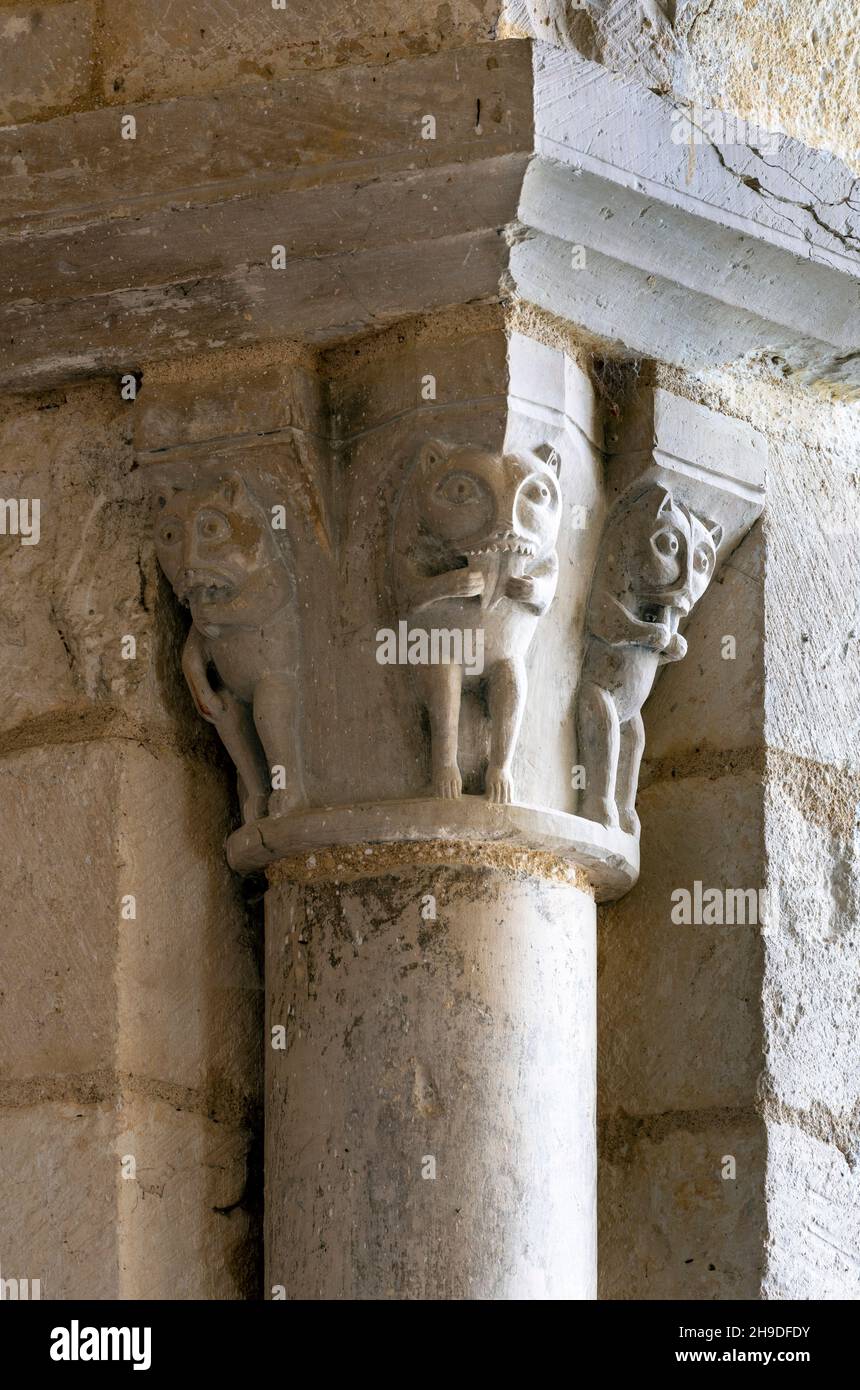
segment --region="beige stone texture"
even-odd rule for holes
[[[856,693],[860,684],[860,630],[857,583],[847,578],[860,550],[860,455],[855,432],[850,448],[842,452],[838,435],[827,431],[812,448],[787,433],[781,450],[775,454],[768,523],[766,693],[766,735],[769,746],[860,773],[860,726]]]
[[[95,372],[126,370],[141,363],[287,339],[332,343],[415,314],[496,297],[508,250],[500,229],[515,216],[521,178],[532,144],[531,69],[528,46],[514,42],[445,51],[385,64],[296,73],[264,87],[155,102],[135,109],[136,138],[122,139],[120,110],[102,108],[0,133],[0,173],[4,178],[2,270],[6,343],[0,381],[5,388],[60,383]],[[423,115],[435,118],[434,138],[424,138]],[[273,265],[273,248],[284,247],[285,265]]]
[[[62,1095],[0,1108],[0,1229],[2,1233],[1,1276],[40,1281],[40,1298],[54,1300],[74,1298],[113,1300],[121,1297],[122,1282],[119,1228],[117,1218],[119,1166],[115,1150],[117,1119],[115,1105],[104,1097]]]
[[[153,563],[147,490],[131,452],[134,404],[121,401],[116,382],[97,382],[44,395],[2,400],[3,496],[41,499],[40,540],[30,547],[10,533],[2,539],[7,604],[3,628],[4,717],[0,737],[0,783],[4,808],[3,928],[0,945],[0,1187],[9,1206],[0,1219],[2,1274],[42,1279],[42,1297],[246,1298],[258,1285],[254,1249],[261,995],[255,939],[241,893],[222,856],[234,811],[221,753],[207,731],[198,729],[174,654],[186,622]],[[136,1154],[144,1171],[127,1187],[119,1160]],[[121,638],[136,638],[136,658],[123,660]],[[122,916],[123,897],[135,897],[134,920]]]
[[[0,400],[0,496],[40,500],[40,540],[31,546],[12,533],[0,537],[6,600],[0,623],[0,746],[19,746],[46,738],[44,720],[59,719],[72,739],[113,731],[135,736],[147,725],[166,741],[175,740],[180,729],[200,740],[172,653],[180,630],[177,608],[158,571],[148,535],[149,499],[133,460],[131,442],[134,403],[121,400],[118,382],[98,382],[45,395]],[[123,638],[135,638],[136,657],[123,658]]]
[[[686,75],[688,89],[713,108],[732,111],[768,130],[783,130],[811,147],[833,151],[860,169],[860,127],[857,115],[856,90],[860,58],[860,30],[856,8],[839,0],[823,0],[811,7],[807,0],[716,0],[712,5],[690,0],[679,8],[678,30],[689,52]]]
[[[855,1301],[860,1297],[860,1267],[858,1261],[860,1197],[856,1149],[852,1154],[806,1130],[787,1123],[775,1123],[768,1126],[767,1172],[768,1246],[762,1296],[770,1300]]]
[[[196,761],[131,745],[118,765],[118,813],[114,829],[119,886],[136,895],[137,921],[121,924],[117,984],[119,1012],[116,1061],[121,1071],[165,1080],[195,1090],[208,1110],[236,1123],[251,1116],[257,1099],[255,1079],[260,1063],[259,1036],[262,1014],[262,994],[254,936],[246,920],[240,885],[224,862],[223,843],[232,821],[223,773]]]
[[[686,771],[730,772],[739,756],[742,764],[755,756],[763,741],[764,628],[761,525],[725,560],[708,592],[706,601],[696,608],[684,630],[689,649],[686,660],[663,668],[648,713],[648,732],[641,784],[656,776],[681,775]],[[734,638],[734,647],[725,643],[725,638]]]
[[[260,992],[252,940],[247,934],[239,887],[224,863],[222,845],[230,823],[222,776],[207,765],[129,742],[106,740],[27,749],[0,760],[9,840],[5,859],[6,927],[2,939],[4,991],[0,1005],[0,1075],[4,1080],[81,1074],[114,1069],[198,1090],[214,1107],[239,1116],[252,1105]],[[122,899],[135,895],[135,920],[122,917]],[[58,840],[65,848],[59,859],[55,851]]]
[[[601,1125],[601,1220],[599,1228],[600,1270],[599,1298],[611,1300],[723,1300],[754,1299],[759,1296],[766,1224],[764,1172],[766,1157],[764,1124],[749,1110],[718,1110],[686,1114],[663,1114],[642,1120],[620,1116]],[[723,1178],[725,1158],[735,1158],[736,1178]]]
[[[221,775],[203,763],[126,741],[106,740],[29,748],[0,760],[7,851],[3,876],[4,922],[0,951],[0,1186],[11,1207],[1,1219],[5,1273],[45,1279],[44,1297],[217,1298],[247,1296],[255,1285],[253,1134],[258,1112],[259,1034],[262,1006],[255,947],[237,886],[222,858],[229,808]],[[130,1153],[139,1164],[128,1188],[119,1161]],[[122,918],[122,899],[135,895],[135,920]]]
[[[135,1160],[135,1177],[117,1179],[118,1222],[124,1299],[190,1300],[229,1300],[253,1298],[258,1286],[258,1217],[249,1193],[249,1182],[257,1176],[252,1167],[247,1131],[221,1117],[177,1107],[175,1097],[131,1094],[116,1113],[114,1146],[115,1162],[130,1154]]]
[[[106,101],[146,100],[184,93],[197,93],[274,80],[299,67],[315,68],[362,62],[382,63],[492,38],[499,7],[497,0],[458,0],[426,6],[411,0],[344,0],[333,8],[310,0],[289,0],[276,10],[269,0],[251,7],[240,0],[211,0],[203,9],[189,0],[144,0],[130,9],[120,0],[105,0],[102,36],[104,71],[102,95]]]
[[[737,1246],[738,1280],[689,1295],[687,1268],[670,1273],[684,1219],[665,1172],[652,1166],[647,1147],[631,1143],[623,1180],[602,1148],[603,1281],[607,1296],[739,1297],[849,1298],[856,1281],[854,1169],[858,1150],[856,1059],[857,808],[860,800],[857,760],[856,586],[847,579],[858,538],[856,426],[849,408],[796,390],[721,372],[696,383],[668,372],[665,382],[770,434],[768,506],[764,521],[737,551],[688,626],[689,658],[660,678],[646,712],[647,741],[640,808],[643,820],[642,879],[633,894],[602,913],[600,964],[601,1094],[614,1097],[615,1111],[602,1100],[604,1134],[707,1123],[706,1110],[760,1114],[765,1134],[755,1157],[762,1203],[754,1240]],[[636,939],[660,942],[664,879],[680,887],[685,873],[723,887],[768,885],[769,929],[752,937],[750,928],[677,928],[713,945],[689,975],[683,940],[639,956]],[[637,1230],[636,1199],[623,1217],[623,1186],[649,1181],[653,1224],[663,1243],[657,1292],[643,1295],[642,1265],[625,1260],[619,1232]],[[738,639],[735,662],[721,659],[721,638],[730,633]],[[630,979],[636,990],[631,1007],[621,985]],[[661,1016],[652,1003],[661,996],[672,1001]],[[667,1032],[663,1041],[655,1020],[663,1016]],[[730,787],[734,804],[720,801]],[[750,950],[736,953],[744,936]]]
[[[183,1107],[177,1095],[155,1096],[92,1082],[87,1086],[68,1081],[40,1098],[19,1094],[16,1105],[0,1109],[0,1227],[4,1236],[0,1271],[5,1277],[39,1279],[41,1299],[236,1299],[250,1296],[257,1279],[252,1235],[256,1218],[248,1199],[249,1151],[246,1130]]]
[[[642,821],[642,863],[639,883],[623,900],[602,909],[599,928],[599,1041],[601,1109],[609,1119],[617,1112],[644,1115],[752,1105],[762,1064],[760,999],[764,952],[758,925],[683,925],[672,922],[673,892],[686,887],[693,894],[696,879],[709,889],[762,887],[762,788],[750,773],[709,780],[693,776],[657,781],[640,794],[639,811]],[[734,827],[729,844],[716,833],[720,824]],[[683,1029],[677,1026],[683,1000]]]
[[[0,124],[10,124],[53,115],[67,106],[84,104],[90,91],[94,68],[94,4],[89,0],[73,0],[60,4],[14,5],[0,9]]]
[[[122,926],[119,907],[122,887],[116,853],[119,746],[110,742],[28,749],[0,759],[0,783],[4,817],[4,927],[0,939],[2,991],[0,995],[0,1077],[5,1081],[87,1073],[114,1067],[118,1005],[116,968]]]

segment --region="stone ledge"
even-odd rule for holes
[[[612,900],[627,892],[636,883],[639,867],[639,845],[634,837],[565,812],[528,805],[495,805],[476,795],[449,801],[427,797],[311,809],[288,816],[263,819],[238,829],[227,840],[227,859],[233,869],[242,873],[262,869],[282,859],[356,845],[438,844],[440,864],[450,862],[464,846],[503,845],[544,855],[549,853],[581,869],[598,902]]]

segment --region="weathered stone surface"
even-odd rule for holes
[[[520,295],[614,344],[688,368],[724,365],[753,354],[767,354],[795,372],[841,379],[860,339],[860,288],[856,280],[826,266],[799,261],[788,253],[678,209],[654,204],[653,197],[536,159],[527,172],[518,216],[531,231],[511,248],[511,273]]]
[[[0,12],[0,122],[7,124],[53,114],[58,110],[86,99],[90,89],[94,63],[93,44],[94,5],[87,0],[74,0],[66,4],[14,5]]]
[[[77,218],[91,223],[95,214],[128,216],[178,201],[208,205],[243,194],[312,188],[334,181],[356,182],[399,169],[424,169],[530,149],[532,127],[530,63],[526,46],[510,43],[431,55],[415,61],[296,75],[260,90],[153,103],[137,110],[136,138],[122,139],[120,111],[102,109],[2,132],[0,136],[0,169],[9,182],[3,220],[11,232],[52,220],[70,224]],[[422,118],[426,111],[436,116],[435,138],[422,138]]]
[[[0,689],[3,697],[0,727],[9,737],[17,729],[27,739],[26,727],[53,714],[70,720],[69,732],[83,720],[92,736],[105,719],[113,730],[123,717],[159,726],[162,738],[174,738],[183,724],[191,728],[190,707],[171,657],[178,623],[175,609],[159,578],[148,533],[149,499],[130,452],[134,403],[121,401],[117,384],[95,383],[43,397],[7,398],[0,405],[0,496],[40,500],[39,543],[24,544],[20,535],[2,536],[5,602],[0,628]],[[124,657],[124,638],[134,638],[135,657]]]
[[[0,1273],[3,1277],[39,1279],[41,1299],[116,1299],[122,1296],[123,1281],[121,1241],[117,1220],[119,1162],[116,1154],[117,1114],[113,1103],[92,1104],[81,1098],[41,1101],[37,1093],[30,1102],[16,1107],[0,1106],[0,1229],[4,1235]]]
[[[428,7],[413,0],[347,0],[330,10],[309,0],[292,0],[276,9],[269,3],[251,8],[234,0],[210,0],[204,12],[190,0],[144,0],[130,13],[120,0],[107,0],[104,9],[104,98],[109,101],[149,99],[189,92],[206,92],[232,85],[269,81],[299,67],[324,67],[351,62],[385,62],[493,37],[498,0],[460,0]]]
[[[117,892],[136,894],[136,920],[120,923],[117,981],[117,1063],[121,1071],[161,1079],[197,1091],[212,1114],[236,1124],[249,1120],[257,1101],[262,994],[255,940],[236,881],[223,862],[223,843],[233,818],[225,774],[162,750],[156,754],[133,745],[123,752],[118,768],[118,814],[114,830]]]
[[[853,206],[855,175],[847,163],[742,118],[660,93],[565,51],[541,44],[535,50],[536,151],[543,157],[627,187],[667,204],[857,276],[860,265],[857,208]]]
[[[278,273],[269,266],[235,270],[229,276],[130,291],[100,300],[75,299],[51,302],[35,314],[21,302],[5,311],[6,324],[16,344],[7,354],[1,383],[49,383],[95,373],[134,370],[144,361],[204,352],[229,342],[238,347],[273,342],[293,334],[306,341],[328,344],[420,311],[446,309],[465,300],[495,298],[507,254],[504,242],[494,227],[428,241],[421,252],[415,244],[382,247],[354,255],[299,259]],[[52,342],[57,350],[45,355],[45,342]]]
[[[860,681],[860,602],[857,583],[846,580],[860,546],[860,456],[855,430],[846,445],[833,427],[817,438],[813,448],[786,432],[772,475],[768,535],[766,618],[770,641],[766,649],[766,734],[769,745],[853,771],[860,771],[860,721],[856,696]]]
[[[426,398],[428,378],[432,378],[436,401],[446,406],[457,402],[485,400],[500,404],[504,393],[507,344],[500,310],[494,305],[476,305],[394,327],[386,333],[371,334],[346,348],[334,347],[323,355],[322,363],[328,386],[328,402],[333,440],[345,446],[351,437],[393,422],[404,413],[424,409],[428,429],[432,429],[433,406]]]
[[[122,1263],[122,1296],[129,1299],[196,1300],[246,1299],[255,1295],[258,1285],[255,1212],[249,1193],[250,1160],[247,1131],[209,1116],[180,1109],[170,1097],[133,1093],[124,1100],[116,1118],[115,1163],[129,1154],[135,1161],[134,1178],[117,1177],[116,1201]]]
[[[643,1114],[752,1104],[762,1063],[760,999],[764,958],[759,924],[683,924],[673,920],[675,890],[687,889],[693,896],[697,879],[704,889],[758,889],[763,886],[762,843],[762,789],[750,775],[707,780],[688,776],[682,782],[662,781],[646,787],[640,794],[642,864],[639,883],[629,895],[603,911],[599,933],[599,1027],[601,1110],[608,1118],[617,1112]],[[720,837],[719,826],[733,826],[730,845]],[[684,1028],[678,1029],[678,1000],[684,1000]]]
[[[286,1047],[267,1049],[267,1293],[280,1284],[289,1298],[588,1298],[594,1296],[593,903],[578,889],[488,868],[410,870],[339,885],[325,875],[308,884],[278,883],[267,896],[267,1025],[286,1027]],[[435,905],[436,919],[426,917],[428,894]]]
[[[305,854],[337,854],[342,848],[349,858],[362,843],[371,846],[364,852],[371,858],[379,846],[408,844],[423,862],[442,864],[469,862],[482,851],[529,852],[555,859],[583,887],[589,887],[598,901],[610,900],[622,893],[634,882],[638,872],[638,849],[634,837],[582,818],[535,807],[488,804],[484,797],[468,795],[455,799],[426,798],[351,805],[338,808],[314,808],[285,817],[266,819],[236,830],[227,844],[228,861],[242,873]]]
[[[771,1300],[856,1300],[860,1295],[860,1266],[858,1262],[860,1198],[856,1157],[790,1124],[771,1123],[767,1131],[768,1246],[762,1296]]]
[[[4,1080],[47,1076],[53,1073],[83,1073],[114,1066],[118,1021],[116,963],[119,952],[121,893],[115,856],[118,798],[116,745],[88,745],[29,750],[0,760],[0,783],[4,813],[4,927],[0,940],[4,986],[0,998],[0,1076]],[[62,855],[56,855],[57,842],[63,845]]]
[[[804,0],[765,0],[752,12],[739,0],[719,0],[705,7],[699,0],[688,0],[679,13],[677,27],[690,55],[684,65],[685,88],[711,105],[738,111],[770,129],[782,129],[815,148],[832,151],[857,167],[860,163],[860,129],[853,95],[860,43],[856,9],[837,0],[826,0],[811,13]]]
[[[4,1094],[0,1113],[0,1219],[4,1252],[0,1272],[4,1277],[39,1279],[41,1299],[216,1299],[249,1297],[254,1287],[254,1252],[249,1240],[254,1214],[247,1205],[248,1141],[246,1132],[184,1109],[180,1097],[151,1095],[110,1086],[100,1094],[97,1084],[67,1098],[21,1094],[13,1108]]]
[[[324,412],[323,387],[314,353],[284,342],[267,351],[251,349],[244,354],[213,354],[184,366],[180,364],[155,365],[145,371],[146,386],[134,408],[134,443],[139,453],[219,440],[227,436],[269,435],[286,430],[323,435],[329,426]]]
[[[662,1112],[653,1116],[608,1118],[601,1125],[601,1164],[599,1246],[601,1254],[599,1296],[604,1299],[669,1299],[710,1300],[757,1299],[761,1285],[766,1219],[764,1170],[766,1158],[765,1126],[751,1111],[717,1110],[693,1114]],[[736,1178],[722,1178],[725,1158],[736,1160]]]
[[[399,62],[298,74],[258,89],[155,103],[135,110],[136,139],[122,139],[120,110],[100,109],[0,134],[0,172],[6,170],[9,195],[4,204],[8,243],[2,257],[7,298],[0,329],[6,345],[0,384],[53,382],[96,371],[126,369],[157,359],[285,338],[330,342],[411,314],[495,296],[508,251],[499,231],[514,215],[525,160],[531,148],[531,74],[527,46],[513,43],[469,47]],[[284,247],[285,268],[272,264],[278,246]],[[476,164],[486,164],[487,178],[476,178]],[[56,235],[62,228],[63,254],[58,257]]]
[[[266,270],[271,288],[292,267],[308,273],[313,259],[327,256],[330,275],[350,263],[337,257],[355,257],[351,287],[360,294],[361,253],[389,246],[394,242],[415,243],[415,256],[433,260],[427,240],[498,225],[514,213],[525,161],[521,154],[494,156],[487,163],[488,179],[475,187],[474,170],[460,165],[367,179],[349,186],[350,217],[343,218],[344,189],[338,186],[278,192],[202,208],[194,205],[155,210],[138,218],[111,219],[94,238],[92,227],[73,227],[63,238],[63,257],[58,263],[55,235],[19,235],[4,245],[3,285],[10,301],[85,300],[94,315],[98,312],[91,296],[141,289],[154,283],[163,286],[167,306],[178,281],[188,293],[196,280],[211,281],[235,271]],[[285,270],[272,268],[274,246],[284,246]]]
[[[9,906],[2,940],[3,978],[17,983],[0,998],[0,1079],[20,1081],[117,1069],[194,1089],[209,1097],[214,1108],[241,1117],[254,1103],[260,990],[251,940],[246,935],[244,910],[221,853],[230,811],[223,777],[206,766],[128,742],[105,740],[30,749],[0,759],[0,782],[8,811],[4,893]],[[127,895],[134,895],[134,919],[128,916]],[[54,854],[58,838],[65,848],[61,859]]]
[[[851,118],[853,73],[857,63],[858,33],[854,11],[836,0],[818,6],[812,24],[805,0],[766,0],[752,9],[742,0],[679,0],[678,5],[645,4],[637,0],[507,0],[501,32],[532,35],[597,62],[647,88],[698,101],[709,107],[737,113],[767,131],[785,131],[814,148],[828,150],[856,163],[860,146],[860,130]]]

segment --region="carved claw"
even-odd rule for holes
[[[461,797],[462,791],[462,779],[459,768],[455,765],[443,768],[434,775],[432,783],[433,794],[438,797],[449,799],[457,799]]]
[[[619,814],[619,825],[621,829],[637,838],[640,838],[640,820],[634,808],[627,808],[621,810]]]
[[[502,804],[508,804],[513,801],[514,789],[512,777],[505,768],[490,766],[487,771],[485,787],[485,797],[492,802]]]

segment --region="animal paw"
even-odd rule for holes
[[[508,580],[504,590],[507,597],[520,602],[529,602],[534,598],[536,586],[534,578],[527,576],[512,576]]]
[[[666,662],[672,662],[682,660],[685,656],[687,652],[687,644],[685,639],[680,633],[674,633],[661,655]]]
[[[632,808],[625,808],[620,811],[619,816],[619,823],[620,829],[633,836],[639,839],[640,833],[640,820],[636,811]]]
[[[462,791],[462,779],[458,766],[454,765],[449,767],[444,767],[434,774],[432,782],[432,791],[434,796],[449,799],[455,799],[460,798]]]
[[[594,821],[610,829],[619,828],[619,815],[615,801],[607,798],[595,798],[587,801],[580,812],[583,818]]]
[[[506,804],[513,802],[514,790],[513,781],[510,773],[507,769],[491,765],[487,771],[485,786],[485,793],[486,799],[492,802]]]

